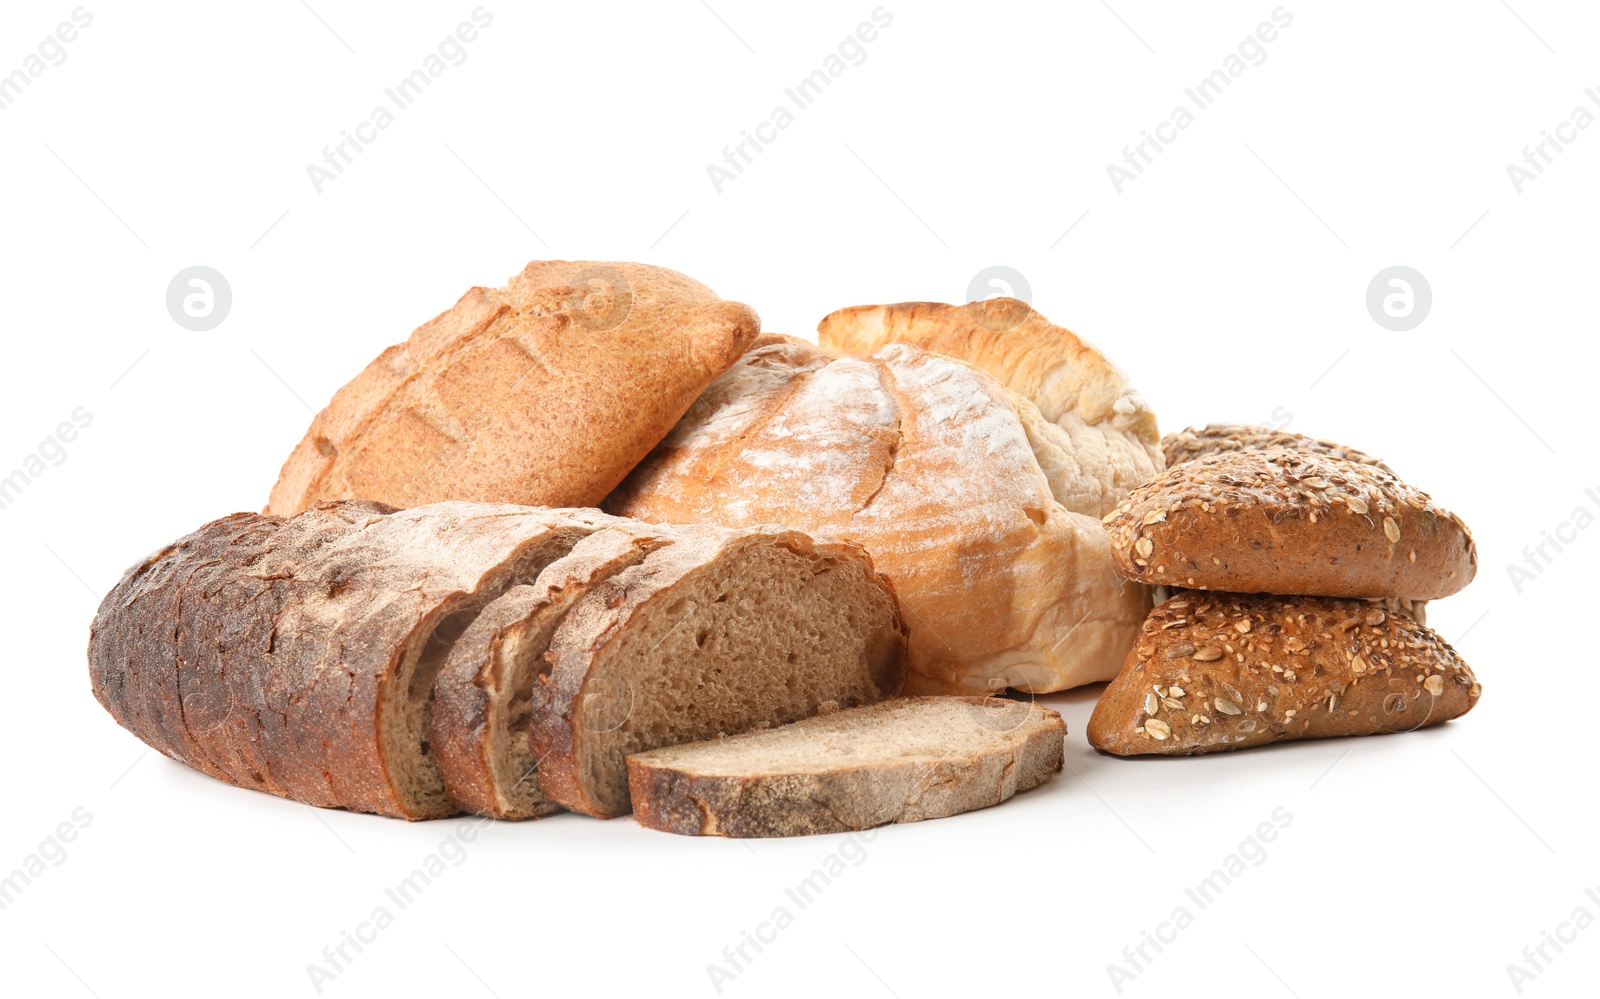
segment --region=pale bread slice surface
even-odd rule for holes
[[[1065,725],[1058,713],[1035,704],[998,698],[928,696],[899,698],[803,720],[781,727],[635,754],[627,759],[635,819],[647,827],[687,835],[776,837],[862,830],[889,823],[919,821],[992,806],[1049,779],[1062,766]]]

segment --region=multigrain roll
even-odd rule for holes
[[[1138,488],[1105,519],[1118,568],[1130,578],[1148,584],[1247,593],[1276,593],[1347,597],[1403,597],[1416,600],[1437,599],[1459,591],[1473,579],[1477,566],[1476,547],[1463,521],[1378,466],[1290,448],[1214,453],[1176,466]]]
[[[1391,602],[1187,592],[1155,607],[1124,667],[1098,701],[1086,732],[1091,746],[1116,755],[1183,755],[1250,747],[1283,740],[1400,732],[1441,723],[1469,712],[1482,692],[1475,675],[1449,644]]]

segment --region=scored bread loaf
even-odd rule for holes
[[[1190,428],[1162,437],[1161,448],[1168,468],[1206,455],[1242,450],[1262,450],[1279,447],[1286,447],[1328,455],[1378,467],[1391,474],[1393,470],[1384,462],[1361,451],[1328,440],[1315,438],[1274,428],[1232,424],[1209,424],[1202,429]]]
[[[501,818],[532,818],[554,811],[558,806],[543,795],[537,774],[538,761],[529,742],[535,683],[550,668],[546,656],[552,637],[572,605],[592,587],[672,542],[671,529],[620,521],[579,541],[568,554],[546,566],[532,585],[515,586],[486,607],[453,648],[435,686],[431,720],[432,742],[446,788],[454,800],[471,813]]]
[[[1142,582],[1206,590],[1355,597],[1394,596],[1422,600],[1448,596],[1470,583],[1476,571],[1476,547],[1463,521],[1379,467],[1297,449],[1273,448],[1213,454],[1179,464],[1137,489],[1104,521],[1110,532],[1114,556],[1125,575]]]
[[[1097,702],[1086,733],[1092,746],[1115,755],[1190,754],[1249,747],[1283,740],[1398,732],[1441,723],[1469,712],[1482,692],[1474,675],[1446,641],[1390,602],[1304,597],[1187,592],[1155,607],[1124,667]]]
[[[719,300],[707,287],[673,271],[639,264],[550,261],[532,263],[502,289],[472,288],[450,309],[417,329],[406,342],[389,348],[332,397],[289,457],[272,492],[265,512],[288,516],[323,500],[361,498],[403,507],[451,499],[574,507],[594,505],[664,436],[706,385],[740,356],[759,331],[759,319],[747,305]]]
[[[958,305],[925,302],[849,307],[830,313],[817,326],[821,346],[866,357],[889,343],[906,343],[974,365],[1012,392],[1033,403],[1044,420],[1062,429],[1065,439],[1051,434],[1055,447],[1036,448],[1057,500],[1070,510],[1099,517],[1111,510],[1133,488],[1163,469],[1156,418],[1126,378],[1102,353],[1067,329],[1053,324],[1022,300],[998,298]]]
[[[903,682],[906,632],[891,590],[859,547],[815,541],[799,532],[773,528],[732,529],[684,528],[673,543],[588,588],[572,605],[549,643],[550,672],[539,680],[541,695],[533,714],[532,741],[542,793],[562,806],[604,818],[630,812],[625,757],[634,752],[797,720],[828,709],[872,703],[899,690]]]
[[[818,716],[776,728],[634,754],[626,759],[634,816],[644,826],[678,834],[741,837],[794,836],[862,830],[889,823],[933,819],[994,805],[1049,779],[1062,767],[1065,727],[1058,713],[1042,706],[998,697],[906,697]]]
[[[414,819],[450,815],[458,810],[446,791],[428,744],[428,694],[453,642],[486,603],[512,584],[532,579],[577,538],[615,520],[596,511],[553,511],[501,505],[446,503],[397,512],[380,504],[357,501],[326,504],[289,519],[242,513],[213,522],[133,566],[105,598],[90,630],[89,661],[93,693],[118,722],[154,749],[224,781],[319,805]]]
[[[866,358],[838,354],[794,338],[766,336],[702,395],[678,426],[602,505],[610,512],[659,523],[780,524],[860,544],[893,584],[910,627],[909,693],[989,693],[1009,686],[1041,693],[1114,677],[1150,605],[1146,588],[1128,584],[1116,571],[1097,504],[1090,513],[1062,506],[1044,466],[1065,467],[1076,445],[1061,428],[1044,419],[1036,407],[969,365],[901,342],[885,345]]]

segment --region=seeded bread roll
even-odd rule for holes
[[[1369,601],[1191,592],[1157,605],[1121,672],[1100,697],[1087,728],[1088,741],[1096,748],[1120,756],[1147,754],[1185,755],[1250,747],[1283,740],[1402,732],[1447,721],[1471,710],[1482,691],[1473,673],[1447,642],[1406,614]]]
[[[1206,590],[1353,597],[1395,596],[1419,600],[1440,598],[1459,591],[1472,580],[1477,566],[1474,540],[1460,519],[1379,467],[1294,449],[1279,448],[1214,454],[1180,464],[1138,488],[1104,522],[1111,534],[1113,555],[1122,573],[1141,582]]]
[[[540,677],[531,738],[543,794],[567,808],[608,819],[630,812],[626,758],[631,753],[799,720],[826,710],[872,703],[899,691],[904,679],[906,629],[888,584],[856,546],[812,541],[807,535],[775,527],[732,530],[701,527],[594,586],[573,605],[549,644],[550,674]]]
[[[1362,464],[1372,465],[1392,474],[1393,470],[1382,461],[1358,450],[1329,441],[1276,429],[1234,424],[1210,424],[1200,430],[1190,428],[1162,437],[1161,448],[1168,468],[1207,455],[1242,450],[1262,450],[1279,447],[1287,447],[1342,458]]]
[[[889,823],[933,819],[994,805],[1049,779],[1062,768],[1064,725],[1058,713],[1039,705],[1000,698],[921,697],[901,698],[806,719],[786,726],[631,755],[627,762],[635,818],[642,826],[680,834],[743,837],[794,836],[862,830]]]
[[[1427,624],[1427,601],[1402,598],[1387,597],[1383,598],[1369,598],[1368,602],[1386,611],[1397,611],[1410,616],[1420,624]],[[1158,605],[1166,601],[1188,593],[1201,593],[1205,591],[1191,591],[1181,587],[1157,586],[1152,589],[1153,602]]]

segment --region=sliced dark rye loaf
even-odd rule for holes
[[[434,750],[448,792],[465,809],[481,815],[513,819],[534,818],[559,808],[542,793],[536,771],[538,762],[529,740],[535,679],[549,671],[547,653],[552,637],[571,606],[592,587],[640,561],[687,530],[621,521],[578,542],[570,553],[546,566],[534,584],[514,587],[487,606],[453,648],[435,686],[431,723]]]
[[[907,631],[890,588],[859,547],[818,541],[796,531],[761,527],[732,530],[701,528],[593,587],[572,606],[550,643],[551,674],[541,678],[532,731],[540,784],[545,795],[568,808],[605,818],[630,812],[625,757],[636,752],[794,721],[826,710],[871,703],[898,691],[903,681]]]
[[[920,697],[895,699],[799,721],[782,727],[635,754],[626,760],[635,818],[646,827],[687,835],[763,837],[835,833],[942,817],[994,805],[1049,779],[1062,768],[1065,726],[1059,714],[1039,705],[999,698]]]
[[[562,511],[492,504],[442,503],[396,512],[381,504],[355,501],[325,504],[288,519],[242,512],[209,524],[132,567],[102,603],[90,632],[89,661],[93,693],[119,723],[162,753],[230,783],[320,805],[415,819],[455,814],[429,746],[427,713],[433,681],[453,643],[484,605],[512,585],[531,580],[580,538],[616,520],[592,510]]]

